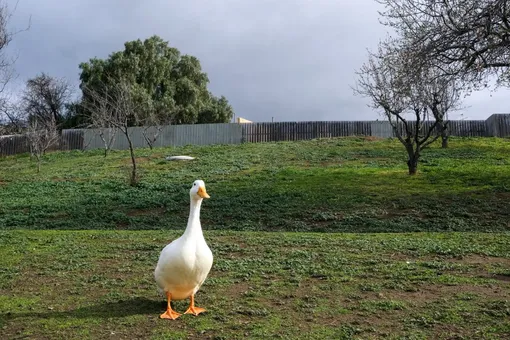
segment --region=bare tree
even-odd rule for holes
[[[34,117],[29,120],[26,136],[27,135],[31,151],[31,155],[35,157],[37,161],[37,172],[40,172],[41,165],[43,156],[44,156],[46,151],[51,147],[56,145],[59,141],[60,137],[58,131],[56,121],[55,119],[38,119]]]
[[[410,175],[416,174],[422,150],[437,140],[446,127],[445,119],[448,111],[458,104],[459,91],[452,82],[445,78],[437,76],[438,69],[434,68],[417,67],[418,61],[411,51],[398,49],[386,49],[387,44],[381,42],[377,53],[369,53],[369,59],[357,73],[358,77],[357,85],[354,89],[355,94],[367,97],[371,100],[369,106],[382,112],[388,120],[392,127],[396,136],[406,149],[408,156],[408,170]],[[432,114],[433,120],[428,120],[429,114]]]
[[[9,142],[14,138],[13,135],[19,135],[24,133],[27,124],[24,116],[18,101],[14,101],[6,96],[3,96],[3,98],[0,98],[0,137],[0,147],[0,154],[7,154],[6,150],[4,149]]]
[[[104,147],[104,157],[106,157],[108,152],[112,147],[116,139],[117,133],[117,129],[108,122],[106,122],[106,124],[101,127],[97,128],[99,129],[99,133],[98,133],[103,143]]]
[[[439,121],[441,134],[442,148],[448,148],[449,126],[448,113],[461,109],[462,91],[462,86],[456,81],[455,77],[440,74],[442,71],[431,65],[427,70],[428,72],[424,74],[424,80],[429,81],[425,84],[422,84],[423,90],[423,94],[421,100],[426,108],[431,111],[433,118]]]
[[[60,134],[59,134],[64,117],[64,112],[66,105],[70,98],[72,93],[69,83],[63,79],[53,78],[43,73],[27,81],[26,86],[18,106],[18,111],[23,122],[27,123],[26,135],[28,139],[32,156],[36,158],[37,162],[37,170],[39,173],[43,157],[49,148],[57,145],[60,140]]]
[[[429,82],[424,86],[425,92],[422,100],[426,108],[430,110],[435,120],[439,123],[440,130],[441,144],[442,148],[447,148],[450,134],[449,129],[449,114],[465,107],[461,105],[463,97],[463,86],[453,76],[441,75],[442,70],[430,65],[429,72],[425,74],[425,77]]]
[[[135,100],[130,84],[122,80],[114,82],[109,82],[108,85],[104,85],[101,90],[95,90],[84,87],[82,88],[84,95],[86,94],[91,100],[88,108],[93,114],[91,115],[92,125],[99,128],[109,128],[118,129],[125,137],[128,143],[131,158],[132,168],[130,176],[130,185],[135,186],[138,182],[137,166],[135,153],[129,127],[139,120],[139,113],[141,109],[139,102]]]
[[[489,76],[496,76],[499,84],[510,85],[510,0],[374,0],[386,7],[380,13],[383,18],[382,23],[394,29],[400,37],[411,43],[413,49],[422,54],[421,59],[442,68],[446,74],[458,76],[475,88],[485,85]]]
[[[23,111],[19,101],[14,101],[9,98],[5,97],[0,99],[0,125],[2,126],[2,130],[3,134],[21,134],[26,127],[26,118]]]
[[[44,73],[26,81],[26,87],[23,93],[22,100],[24,110],[29,117],[35,117],[40,121],[48,120],[49,122],[54,121],[60,130],[65,118],[65,111],[73,93],[73,89],[66,79],[52,77]]]
[[[13,32],[9,30],[8,26],[14,12],[10,10],[8,5],[5,1],[0,1],[0,93],[4,93],[7,85],[12,79],[14,75],[14,71],[12,65],[14,64],[15,58],[10,57],[7,55],[5,50],[13,38],[14,34]]]
[[[116,139],[118,129],[117,125],[112,122],[112,116],[113,112],[112,103],[115,97],[110,97],[106,89],[102,94],[94,92],[88,90],[84,90],[96,100],[90,102],[90,112],[90,122],[89,127],[98,130],[98,134],[102,141],[104,146],[104,157],[106,157]]]
[[[8,27],[19,2],[16,2],[13,9],[10,9],[7,1],[0,0],[0,105],[3,105],[7,103],[5,99],[5,93],[8,83],[16,77],[15,71],[13,66],[16,60],[16,57],[12,57],[7,53],[6,49],[16,35],[24,31],[27,31],[30,27],[30,19],[26,28],[21,30],[15,31],[10,30]]]
[[[158,138],[164,126],[157,120],[154,120],[154,124],[149,121],[143,127],[142,134],[150,149],[152,150],[156,141]]]
[[[155,108],[151,110],[147,110],[142,117],[140,115],[139,124],[143,126],[142,132],[143,136],[149,147],[152,150],[164,127],[171,124],[173,119],[175,116],[175,112],[171,113]]]
[[[14,65],[16,58],[9,55],[6,50],[11,41],[17,34],[30,28],[30,21],[25,29],[17,31],[11,31],[8,26],[17,7],[18,2],[17,1],[12,10],[9,6],[7,1],[0,0],[0,135],[17,133],[20,127],[18,119],[16,119],[17,112],[11,112],[10,102],[6,95],[7,84],[15,77]],[[0,143],[0,147],[7,140],[3,137]]]

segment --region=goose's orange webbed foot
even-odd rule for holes
[[[160,318],[165,319],[170,319],[174,320],[178,318],[181,314],[175,311],[171,308],[171,294],[167,292],[166,294],[167,296],[167,308],[166,312],[160,315]]]
[[[190,305],[185,314],[192,314],[196,316],[201,313],[206,311],[205,309],[200,307],[196,307],[194,304],[194,295],[191,295],[190,300]]]

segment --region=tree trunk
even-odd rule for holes
[[[99,135],[101,139],[103,142],[105,150],[104,151],[104,157],[108,157],[107,156],[108,145],[106,139],[102,130],[101,129]]]
[[[443,131],[441,135],[442,143],[442,148],[448,148],[448,137],[449,137],[446,131]]]
[[[418,161],[420,156],[418,151],[414,152],[409,152],[409,157],[407,163],[408,167],[409,175],[416,175],[418,166]]]
[[[147,135],[146,131],[144,131],[143,134],[143,136],[151,151],[153,148],[153,142],[151,138]]]
[[[130,177],[130,185],[132,186],[136,186],[138,182],[137,174],[136,161],[133,145],[131,140],[128,134],[126,132],[126,137],[128,141],[130,152],[132,164],[132,171]]]

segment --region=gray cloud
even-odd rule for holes
[[[200,59],[204,70],[209,74],[211,92],[228,97],[238,116],[257,121],[270,121],[273,116],[276,121],[311,120],[360,120],[380,118],[377,113],[366,106],[367,100],[353,96],[350,86],[356,82],[354,72],[366,58],[366,48],[373,48],[384,34],[384,28],[378,23],[377,4],[372,0],[343,1],[327,0],[227,0],[219,1],[197,0],[182,1],[136,0],[75,0],[66,2],[61,0],[20,0],[12,24],[19,29],[26,25],[28,18],[32,14],[32,29],[17,36],[9,48],[19,55],[16,65],[20,83],[42,71],[61,77],[66,77],[77,84],[79,72],[78,64],[95,56],[103,58],[112,52],[122,49],[125,41],[146,38],[156,33],[184,53],[195,55]],[[494,112],[509,112],[508,91],[501,91],[490,97],[487,92],[473,94],[465,103],[471,107],[464,112],[464,116],[473,119],[482,119]]]

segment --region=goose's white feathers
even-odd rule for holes
[[[195,294],[200,288],[208,275],[213,263],[213,255],[204,238],[202,231],[200,220],[200,211],[203,198],[210,198],[205,189],[204,181],[198,180],[194,182],[190,191],[190,213],[187,226],[182,236],[165,246],[160,255],[154,274],[156,282],[160,291],[166,293],[171,293],[171,300],[180,300],[185,299]]]

